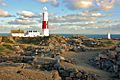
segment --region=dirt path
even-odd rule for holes
[[[78,68],[90,73],[93,73],[99,75],[99,80],[112,80],[110,78],[110,74],[109,73],[102,70],[96,68],[90,65],[89,62],[90,59],[93,58],[99,54],[102,50],[97,50],[95,51],[89,51],[77,53],[73,52],[67,52],[61,56],[64,56],[66,58],[72,58],[70,59],[74,58],[77,63],[76,65]]]

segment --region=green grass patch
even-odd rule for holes
[[[2,46],[0,46],[0,52],[4,51],[5,48]]]
[[[1,56],[3,51],[4,53],[5,48],[2,46],[0,46],[0,54]]]
[[[12,46],[7,44],[2,45],[7,49],[12,50],[14,50]]]

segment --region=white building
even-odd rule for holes
[[[40,32],[39,31],[35,31],[29,30],[31,31],[27,31],[24,35],[24,37],[37,37],[41,35],[42,36]]]

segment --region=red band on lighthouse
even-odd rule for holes
[[[48,29],[48,21],[43,21],[42,25],[42,29]]]

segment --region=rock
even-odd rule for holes
[[[120,60],[116,61],[116,63],[119,67],[120,65]]]
[[[68,73],[65,69],[63,73],[61,73],[63,77],[69,77],[70,76],[69,71]]]
[[[44,64],[55,63],[57,61],[53,58],[47,57],[36,57],[33,61],[33,63],[40,65],[41,63],[41,65]]]
[[[94,64],[92,65],[96,64],[96,66],[103,70],[111,72],[111,73],[116,75],[113,77],[118,78],[120,77],[118,77],[120,72],[120,67],[119,69],[120,65],[120,47],[116,46],[111,49],[109,49],[99,54],[98,57],[94,58],[95,59],[91,61],[94,61]],[[93,77],[95,77],[94,75]]]
[[[111,59],[115,59],[117,54],[117,52],[115,51],[109,51],[111,52],[107,53],[109,58]]]
[[[118,71],[118,65],[113,65],[113,70],[116,74]]]
[[[77,78],[79,78],[83,75],[82,74],[81,72],[77,72],[76,75]]]
[[[67,50],[64,49],[60,49],[60,53],[63,53]]]
[[[75,73],[73,72],[71,72],[70,75],[70,77],[75,77]]]
[[[57,63],[60,63],[60,61],[65,61],[65,58],[59,55],[58,54],[55,58],[55,61],[56,59]]]
[[[120,79],[120,72],[116,73],[118,74],[118,78]]]
[[[53,65],[56,70],[60,68],[61,67],[60,64],[61,63],[57,63]]]
[[[72,78],[70,77],[66,77],[65,80],[72,80]]]
[[[120,47],[116,47],[116,49],[114,49],[118,52],[120,52]]]
[[[99,54],[99,57],[103,59],[108,59],[108,56],[105,54]]]

